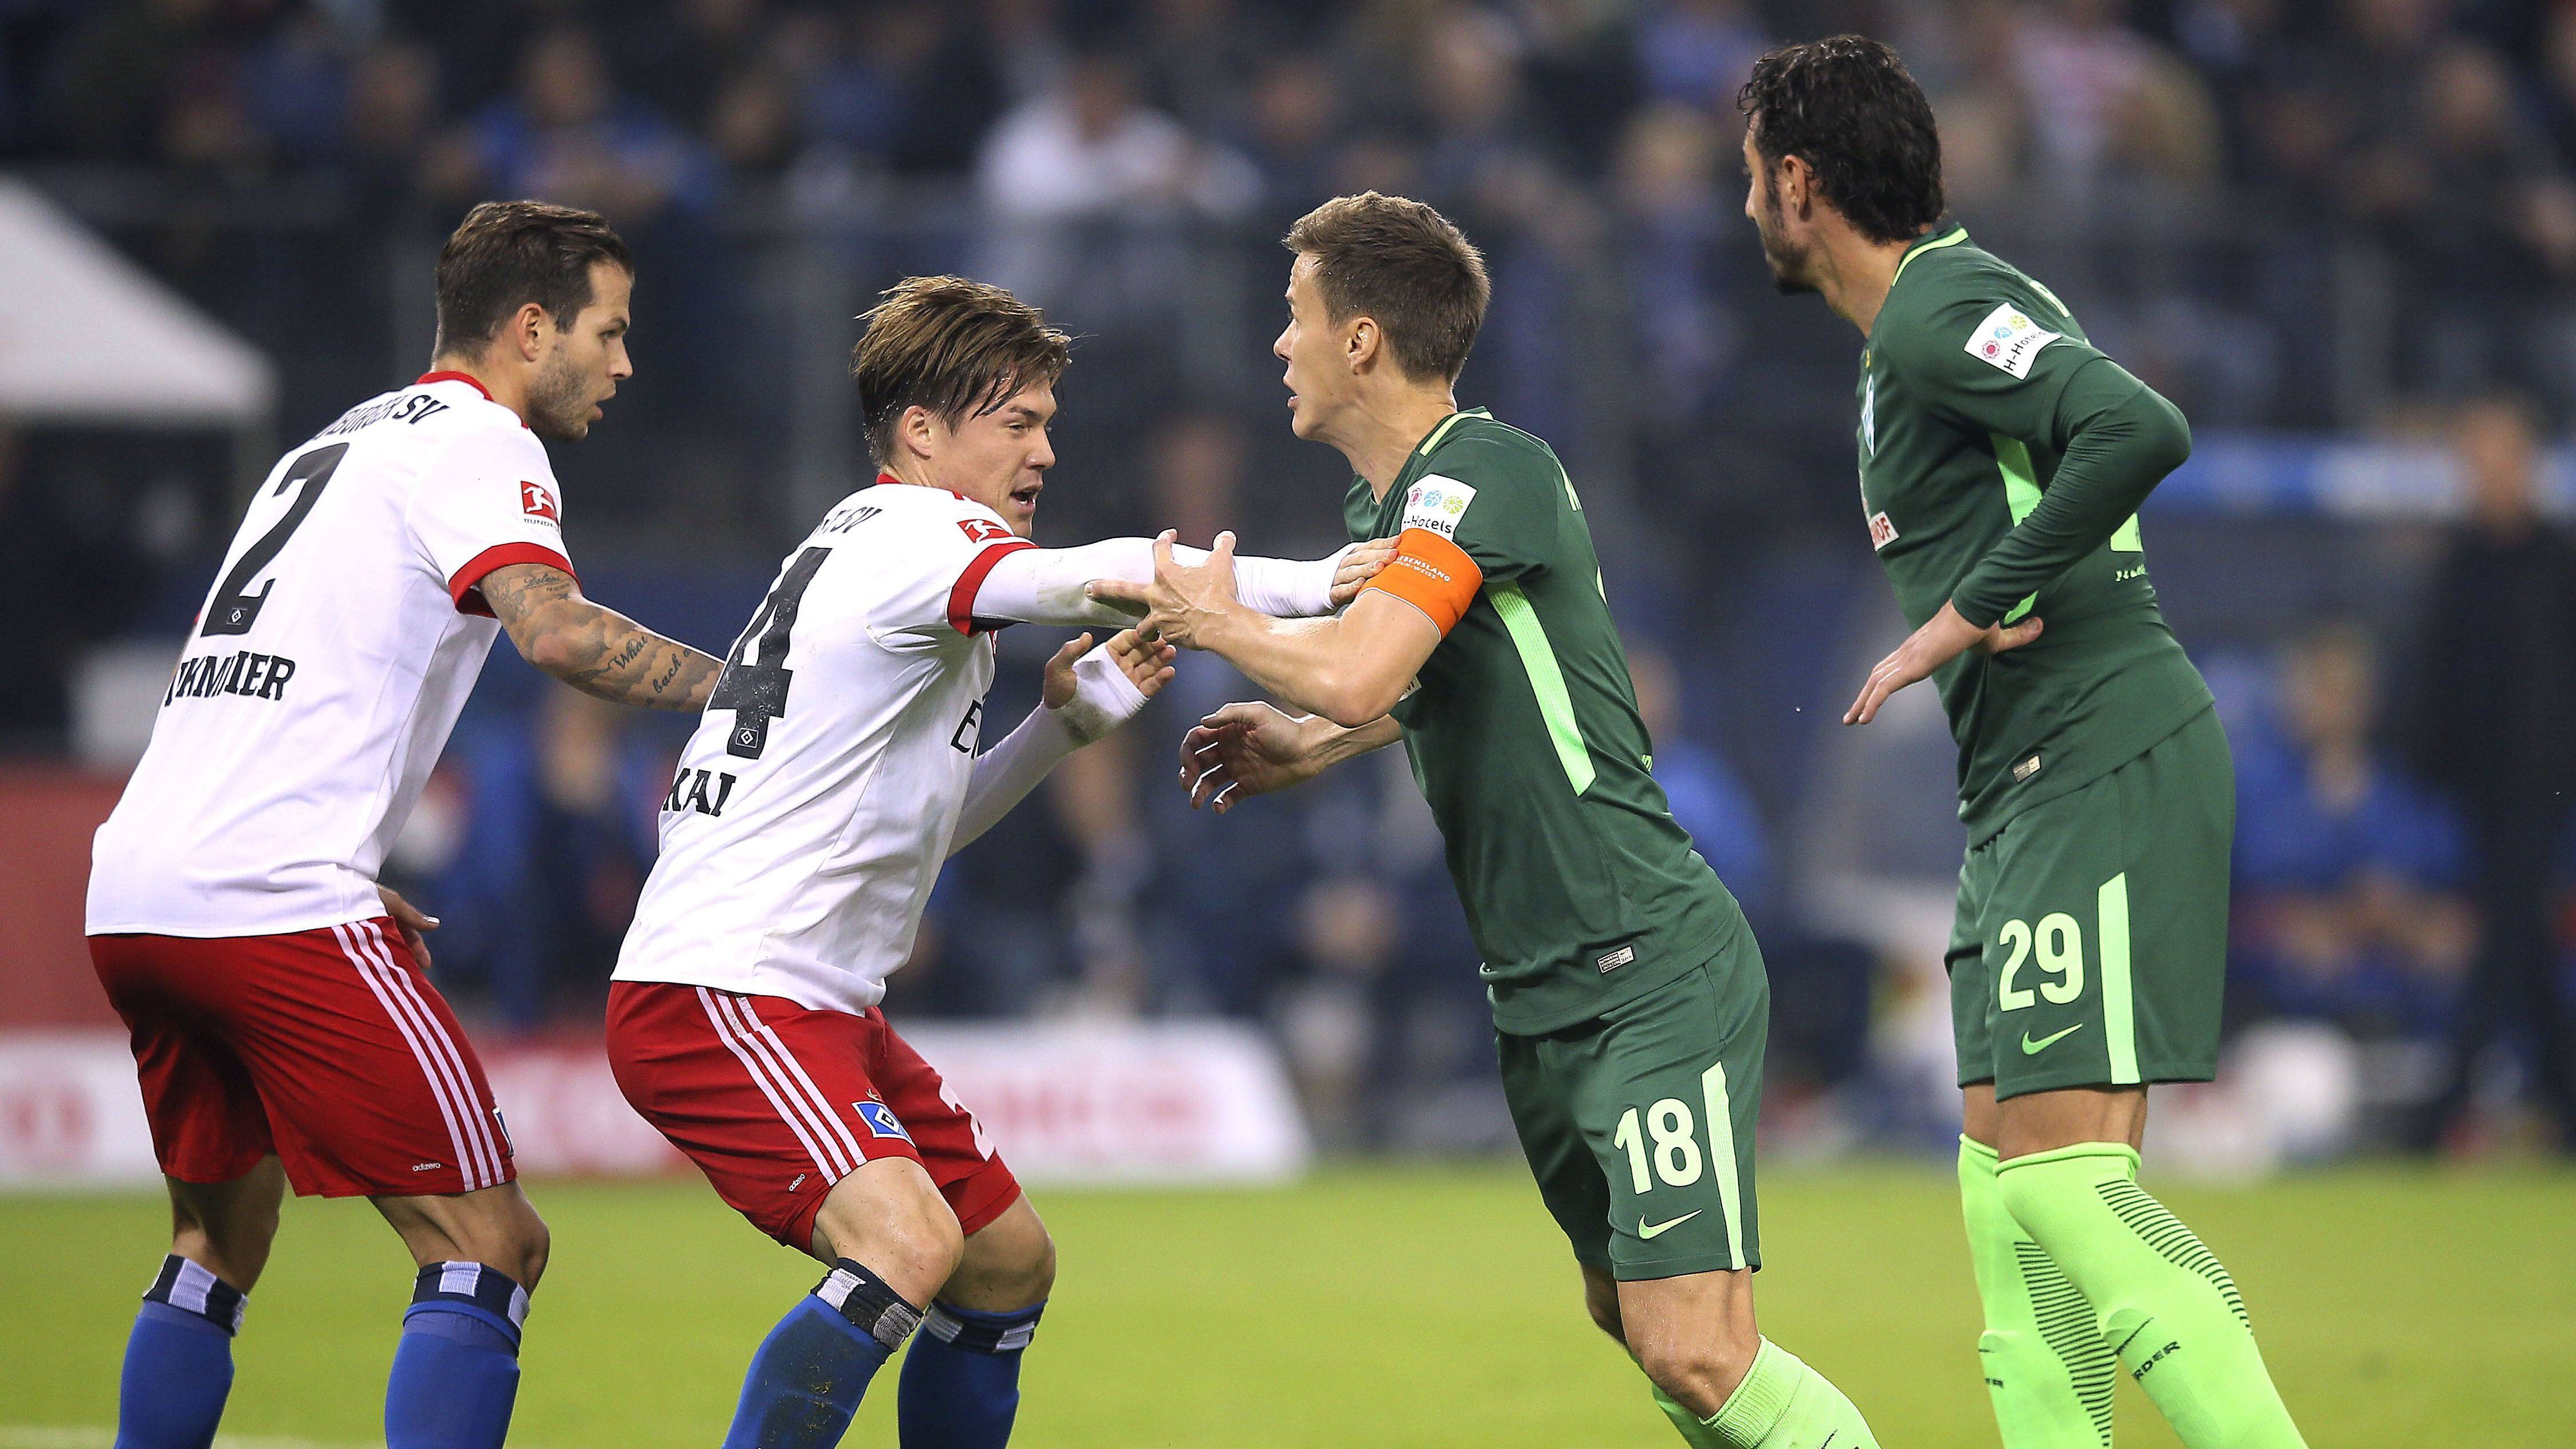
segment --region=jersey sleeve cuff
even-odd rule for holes
[[[951,591],[948,607],[948,622],[958,633],[970,635],[978,631],[979,625],[972,612],[974,603],[984,581],[1002,558],[1012,553],[1037,547],[1031,540],[1013,538],[990,545],[977,554],[961,572]],[[999,627],[987,624],[979,627]]]
[[[535,543],[516,542],[494,546],[476,555],[449,577],[448,589],[457,612],[491,618],[494,613],[478,589],[482,580],[497,569],[516,564],[534,563],[552,567],[576,578],[577,574],[568,560],[558,552]]]

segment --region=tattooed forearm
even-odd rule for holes
[[[719,659],[649,631],[619,614],[582,598],[576,582],[565,572],[542,564],[519,564],[494,570],[478,587],[524,657],[539,668],[589,694],[616,702],[672,710],[696,710],[703,705],[723,664]]]

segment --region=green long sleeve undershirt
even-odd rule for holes
[[[2050,442],[2061,459],[2037,506],[1989,550],[1954,591],[1952,604],[1970,625],[1988,628],[2077,562],[2102,547],[2139,508],[2158,483],[2190,456],[2191,436],[2187,420],[2170,402],[2107,358],[2094,358],[2068,377],[2052,417]]]

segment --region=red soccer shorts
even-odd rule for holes
[[[480,1064],[444,999],[420,971],[392,921],[382,918],[288,934],[205,939],[136,934],[90,936],[93,967],[127,1026],[162,1172],[191,1183],[230,1182],[275,1152],[298,1195],[451,1195],[514,1180],[511,1147]]]
[[[926,1169],[968,1235],[993,1221],[1022,1195],[1014,1176],[983,1139],[981,1126],[928,1063],[893,1031],[876,1008],[860,1013],[810,1009],[782,997],[742,995],[680,983],[613,982],[607,1016],[609,1057],[616,1079],[632,1107],[703,1170],[721,1197],[763,1231],[799,1252],[809,1250],[816,1216],[830,1188],[866,1160],[908,1157]]]

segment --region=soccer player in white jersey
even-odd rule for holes
[[[123,1367],[119,1449],[202,1449],[213,1437],[232,1379],[230,1343],[272,1245],[283,1192],[371,1198],[421,1265],[386,1392],[386,1437],[393,1449],[495,1449],[514,1404],[520,1324],[548,1253],[547,1230],[516,1185],[509,1141],[476,1056],[431,982],[420,931],[436,924],[374,880],[500,631],[536,666],[593,695],[643,706],[698,709],[721,663],[582,598],[561,539],[562,500],[543,442],[579,440],[630,369],[625,344],[633,269],[626,246],[598,215],[525,201],[479,205],[446,243],[436,270],[438,341],[430,374],[354,408],[280,461],[255,494],[162,700],[149,747],[96,840],[86,919],[95,969],[131,1034],[153,1138],[173,1207],[173,1244],[136,1320]]]
[[[871,1376],[918,1325],[897,1402],[905,1449],[1001,1449],[1017,1411],[1019,1362],[1054,1278],[1053,1243],[974,1117],[878,1011],[886,977],[906,959],[943,860],[996,822],[1070,752],[1122,724],[1170,677],[1171,650],[1124,630],[1097,652],[1079,637],[1046,666],[1041,704],[993,749],[976,754],[995,657],[993,631],[1014,620],[1062,626],[1126,623],[1127,616],[1088,598],[1093,580],[1145,578],[1154,545],[1140,538],[1043,551],[1028,539],[1052,452],[1047,436],[1068,340],[1005,290],[944,276],[907,280],[871,313],[852,368],[878,479],[838,504],[791,555],[733,650],[664,805],[661,852],[622,952],[609,1004],[610,1061],[631,1104],[703,1169],[721,1196],[766,1233],[832,1267],[761,1344],[725,1445],[732,1449],[821,1449],[840,1440]],[[1357,592],[1388,551],[1358,544],[1322,561],[1237,560],[1236,580],[1284,614],[1325,614]]]

